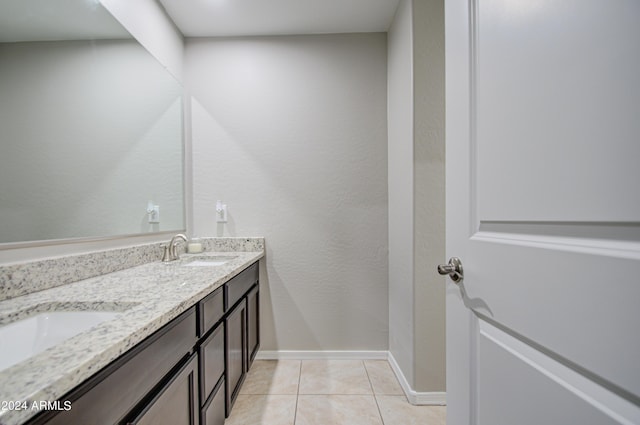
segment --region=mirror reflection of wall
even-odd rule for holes
[[[61,33],[35,25],[31,33],[22,26],[10,33],[1,21],[0,46],[0,207],[0,243],[124,235],[184,229],[182,117],[182,89],[169,73],[102,8],[85,0],[66,0],[55,5],[73,5],[73,13],[62,14],[86,27],[88,21],[95,20],[96,24],[87,26],[102,38],[97,39],[84,29],[73,31],[70,23],[60,22]],[[32,4],[43,0],[15,0],[1,5],[11,4],[12,11],[0,11],[0,16],[13,17],[13,22],[30,20],[36,10]],[[146,209],[150,201],[159,207],[159,223],[152,223]],[[97,22],[106,20],[114,29],[107,31]],[[19,19],[21,12],[30,18]]]

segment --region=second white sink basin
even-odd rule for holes
[[[44,312],[0,327],[0,370],[6,369],[72,337],[99,324],[117,317],[123,312],[84,311],[56,311],[52,312]]]

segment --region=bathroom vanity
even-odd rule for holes
[[[221,425],[229,414],[259,347],[259,259],[264,255],[262,250],[253,252],[206,253],[195,256],[184,255],[171,265],[155,262],[1,302],[0,315],[11,304],[15,314],[27,305],[37,309],[45,295],[50,308],[56,298],[78,299],[81,292],[85,298],[75,307],[87,308],[93,296],[106,306],[126,308],[118,317],[94,327],[0,373],[0,397],[24,402],[28,409],[3,411],[0,415],[0,424],[114,424]],[[49,402],[43,409],[31,409],[32,403]]]

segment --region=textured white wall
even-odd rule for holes
[[[386,350],[388,346],[387,227],[386,34],[353,34],[347,35],[297,36],[226,39],[186,39],[186,83],[192,95],[194,207],[194,235],[266,236],[266,273],[262,273],[262,350]],[[228,204],[229,222],[219,228],[215,223],[215,203],[218,198]]]
[[[441,278],[435,272],[437,264],[444,260],[445,222],[444,199],[445,195],[444,166],[445,137],[444,132],[444,23],[443,0],[401,0],[388,35],[389,99],[388,123],[389,133],[389,339],[390,351],[412,390],[422,393],[437,393],[445,391],[445,346],[444,285]]]
[[[413,283],[414,203],[414,173],[413,94],[412,11],[411,0],[401,0],[393,22],[388,34],[388,149],[389,199],[389,348],[411,387],[415,386],[414,375],[414,287]]]
[[[414,267],[415,281],[414,313],[415,321],[415,390],[421,392],[444,392],[446,387],[445,360],[445,279],[436,273],[437,265],[445,261],[445,104],[444,81],[445,77],[444,54],[444,0],[416,0],[413,5],[414,61],[414,121],[415,237]]]

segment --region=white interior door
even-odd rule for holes
[[[447,279],[447,392],[449,425],[640,424],[640,149],[640,0],[446,0],[447,134],[447,255],[461,257],[465,278],[460,286]]]

